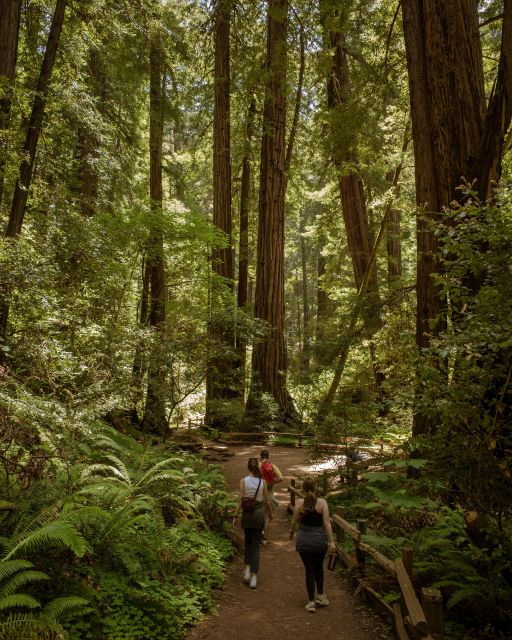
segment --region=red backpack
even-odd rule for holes
[[[261,463],[261,471],[264,479],[267,484],[273,484],[275,477],[273,466],[267,459]]]

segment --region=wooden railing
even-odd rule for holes
[[[336,554],[343,561],[351,576],[358,586],[357,590],[370,596],[383,612],[390,616],[394,622],[396,637],[400,640],[410,640],[410,638],[420,638],[426,640],[441,640],[443,636],[442,593],[435,589],[422,587],[421,592],[421,604],[416,594],[413,584],[413,549],[403,547],[401,557],[394,560],[388,558],[376,549],[362,540],[366,530],[367,520],[359,519],[356,527],[344,519],[338,510],[330,518],[336,538]],[[400,603],[389,604],[370,585],[365,576],[367,572],[365,565],[368,555],[387,574],[397,581],[401,595]],[[289,512],[294,513],[296,497],[305,496],[296,486],[296,480],[291,480]],[[353,553],[349,552],[340,544],[348,534],[353,544]]]

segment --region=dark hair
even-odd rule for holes
[[[257,458],[253,457],[252,457],[248,459],[248,468],[254,476],[261,478],[261,474]]]
[[[268,459],[269,457],[269,453],[268,449],[262,449],[260,453],[260,458],[264,459]]]
[[[315,507],[317,499],[315,492],[316,488],[316,484],[315,480],[311,477],[305,477],[302,488],[305,495],[304,497],[303,508],[304,511],[312,511]]]

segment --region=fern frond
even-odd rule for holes
[[[96,476],[103,478],[108,477],[106,478],[114,477],[123,482],[128,484],[122,470],[113,465],[104,463],[95,463],[97,464],[92,464],[85,467],[80,476],[80,480],[87,479]],[[124,470],[127,474],[126,468]]]
[[[91,610],[89,601],[83,598],[75,596],[66,596],[62,597],[56,598],[46,605],[43,610],[43,616],[53,622],[59,622],[63,616],[72,614],[77,615],[86,613]]]
[[[0,597],[8,596],[16,593],[27,584],[35,581],[48,580],[49,576],[43,572],[32,570],[26,570],[17,573],[4,582],[0,587]]]
[[[482,595],[481,586],[476,585],[473,587],[465,587],[457,590],[450,598],[447,603],[447,608],[450,609],[457,605],[459,603],[467,599],[476,600],[480,599]]]
[[[0,638],[3,640],[64,640],[64,632],[61,626],[52,623],[35,616],[33,613],[11,613],[6,620],[0,621]]]
[[[184,476],[181,471],[174,469],[163,469],[155,467],[144,474],[144,475],[137,483],[138,486],[146,486],[156,481],[171,481],[179,483],[183,482]]]
[[[0,561],[0,582],[4,580],[18,572],[26,569],[30,569],[34,566],[32,563],[26,560],[20,559],[13,560],[5,561]]]
[[[37,529],[31,533],[12,548],[3,560],[8,560],[12,558],[21,550],[27,553],[44,550],[53,546],[62,546],[71,549],[78,557],[82,557],[88,548],[87,542],[83,536],[69,523],[61,520],[52,522]]]
[[[126,466],[120,458],[112,454],[109,454],[104,457],[112,463],[112,464],[117,470],[126,483],[126,484],[131,485],[131,479],[130,474]]]
[[[33,597],[29,595],[25,594],[14,594],[6,596],[0,599],[0,611],[3,611],[14,608],[26,608],[35,609],[41,606],[39,602]]]

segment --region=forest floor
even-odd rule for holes
[[[289,494],[286,490],[291,478],[314,470],[314,463],[308,462],[306,449],[275,447],[270,450],[270,458],[282,471],[286,480],[275,487],[275,495],[280,503],[268,533],[269,543],[261,548],[258,587],[253,590],[242,582],[243,557],[238,554],[228,568],[224,585],[216,594],[216,610],[188,634],[187,640],[255,640],[259,638],[286,640],[311,640],[315,638],[338,640],[387,640],[393,637],[377,615],[353,594],[347,579],[339,572],[325,571],[325,590],[330,601],[330,606],[319,608],[313,615],[304,609],[307,599],[303,566],[295,548],[295,541],[289,540],[289,518],[286,507],[289,501]],[[247,474],[247,461],[250,456],[259,456],[260,446],[234,446],[229,448],[235,454],[223,466],[229,488],[236,493],[240,478]]]

